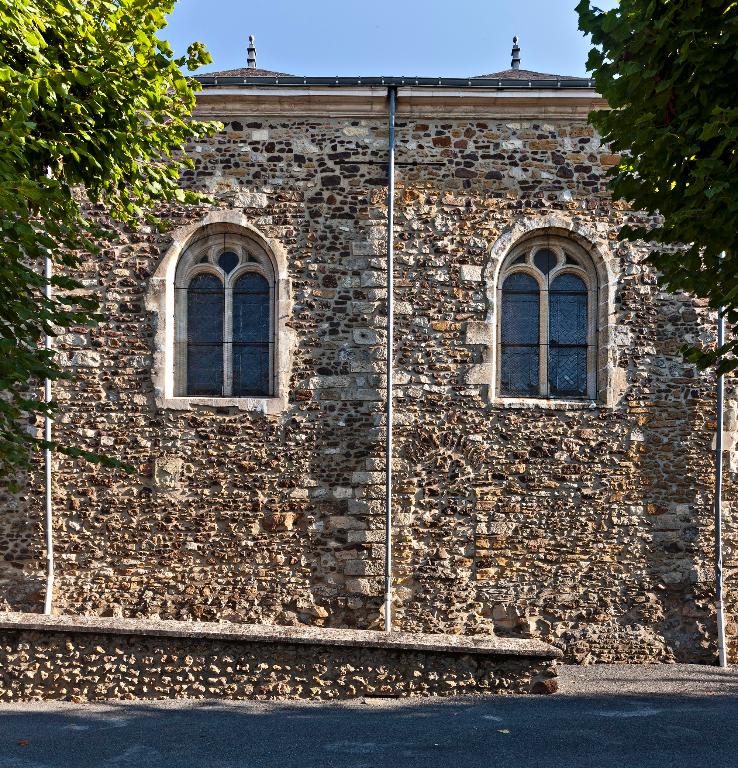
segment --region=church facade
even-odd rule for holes
[[[387,346],[388,91],[396,92],[394,192],[393,627],[408,631],[517,635],[550,641],[574,661],[709,661],[715,657],[713,514],[714,378],[682,360],[682,345],[713,340],[715,319],[692,297],[662,292],[641,245],[617,242],[618,228],[643,217],[610,198],[604,173],[618,161],[588,123],[588,112],[605,105],[590,81],[514,69],[472,80],[297,78],[254,68],[204,75],[196,114],[223,122],[222,130],[188,149],[195,163],[184,184],[211,194],[215,204],[166,209],[167,231],[130,230],[84,266],[84,289],[99,297],[106,320],[95,329],[78,328],[54,342],[75,376],[55,389],[61,412],[54,429],[85,449],[107,453],[135,466],[134,475],[56,456],[53,475],[56,560],[55,609],[70,614],[378,628],[383,627]],[[0,529],[5,557],[0,569],[4,610],[38,611],[43,601],[42,471],[6,501]],[[726,469],[726,606],[729,638],[735,639],[738,597],[734,584],[738,520],[731,510],[736,466],[731,453]],[[731,447],[738,396],[729,387],[726,429]]]

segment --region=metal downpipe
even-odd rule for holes
[[[52,525],[53,521],[52,492],[52,451],[48,445],[51,441],[51,417],[47,414],[44,418],[44,439],[48,446],[44,449],[45,467],[45,528],[46,550],[46,584],[44,608],[44,614],[51,615],[52,609],[54,578],[54,558]],[[47,300],[51,299],[52,260],[48,254],[45,260],[45,296]],[[44,402],[48,406],[52,399],[51,378],[46,378],[44,385]],[[46,351],[51,351],[51,334],[45,333],[44,346]]]
[[[718,662],[720,667],[727,667],[723,597],[722,529],[722,490],[723,456],[724,391],[724,375],[720,372],[717,377],[716,429],[715,450],[715,498],[714,502],[715,524],[715,580],[717,624]],[[724,333],[725,327],[724,308],[720,307],[718,311],[717,332],[717,344],[719,349],[724,343]]]
[[[393,233],[394,219],[395,143],[395,121],[397,90],[394,86],[388,89],[389,134],[388,151],[387,234],[387,357],[386,408],[385,523],[385,570],[384,628],[386,632],[392,632],[392,484],[393,450],[392,434],[393,428],[393,345],[394,335],[393,312],[393,281],[394,259]]]

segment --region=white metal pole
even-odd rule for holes
[[[717,377],[717,386],[715,458],[715,500],[714,504],[715,522],[715,578],[717,625],[718,659],[720,667],[727,667],[723,598],[722,529],[722,490],[723,456],[724,393],[724,377],[720,372]],[[718,310],[717,333],[717,344],[719,349],[724,343],[724,333],[725,323],[723,306]]]
[[[44,609],[44,613],[48,615],[52,614],[52,607],[54,580],[54,557],[52,524],[53,520],[52,495],[52,453],[49,445],[44,449],[45,463],[45,524],[46,546],[46,585]],[[45,295],[48,301],[51,297],[52,258],[47,254],[45,262]],[[44,438],[47,444],[51,442],[51,417],[47,414],[44,419]],[[46,377],[44,387],[44,400],[47,406],[51,401],[51,379]],[[47,351],[51,350],[51,334],[45,333],[44,347]]]
[[[393,288],[394,250],[393,243],[395,135],[396,88],[390,87],[388,91],[389,109],[389,142],[387,212],[387,358],[386,369],[387,373],[386,392],[386,465],[385,470],[386,478],[385,501],[385,588],[384,621],[386,633],[392,631],[392,487],[393,444],[392,440],[393,418]]]

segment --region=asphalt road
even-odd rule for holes
[[[738,672],[702,667],[676,665],[656,667],[616,667],[564,668],[561,693],[550,697],[500,697],[423,700],[371,700],[342,703],[168,702],[77,705],[62,703],[13,704],[0,706],[0,768],[326,768],[478,768],[542,766],[549,768],[662,768],[666,766],[738,767]]]

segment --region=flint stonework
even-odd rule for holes
[[[698,300],[661,291],[642,244],[616,241],[620,225],[645,221],[607,193],[605,171],[618,161],[586,122],[586,110],[516,116],[479,106],[480,114],[405,114],[399,101],[395,205],[395,623],[401,631],[510,636],[545,640],[574,661],[711,661],[715,656],[711,445],[715,428],[714,379],[681,357],[683,344],[713,341],[714,318]],[[189,187],[213,193],[218,212],[240,217],[282,252],[291,295],[282,319],[290,338],[283,401],[242,410],[236,403],[168,404],[156,395],[152,371],[163,360],[151,280],[174,241],[171,233],[201,224],[213,209],[171,206],[161,211],[169,231],[129,230],[80,271],[88,292],[99,297],[105,320],[94,329],[76,328],[54,341],[75,375],[54,387],[61,408],[53,429],[67,443],[113,456],[134,466],[134,475],[57,455],[54,464],[55,610],[75,615],[379,629],[382,625],[384,408],[386,365],[386,114],[356,116],[259,107],[258,99],[241,108],[235,99],[208,105],[207,116],[220,116],[224,129],[190,148],[195,167],[183,179]],[[517,402],[496,397],[496,275],[510,247],[534,231],[573,239],[591,255],[599,276],[597,400],[591,403]],[[29,475],[21,492],[3,496],[0,520],[0,606],[6,611],[39,611],[44,599],[43,472]],[[725,553],[728,636],[738,632],[736,461],[726,467]],[[190,650],[153,641],[141,653],[201,657],[194,696],[208,691],[206,665],[227,666],[234,648]],[[73,652],[95,655],[104,666],[113,641],[73,638]],[[5,657],[40,638],[31,635],[3,641]],[[267,697],[281,685],[278,676],[248,682]],[[734,426],[738,394],[729,380],[727,400]],[[58,657],[59,637],[32,651]],[[157,681],[124,684],[135,695]]]
[[[295,699],[302,698],[333,699],[366,696],[427,696],[431,695],[555,693],[558,685],[556,665],[560,652],[539,641],[396,634],[350,630],[330,630],[186,622],[55,618],[10,614],[0,618],[0,702],[57,699],[79,702],[111,699],[216,698]]]

